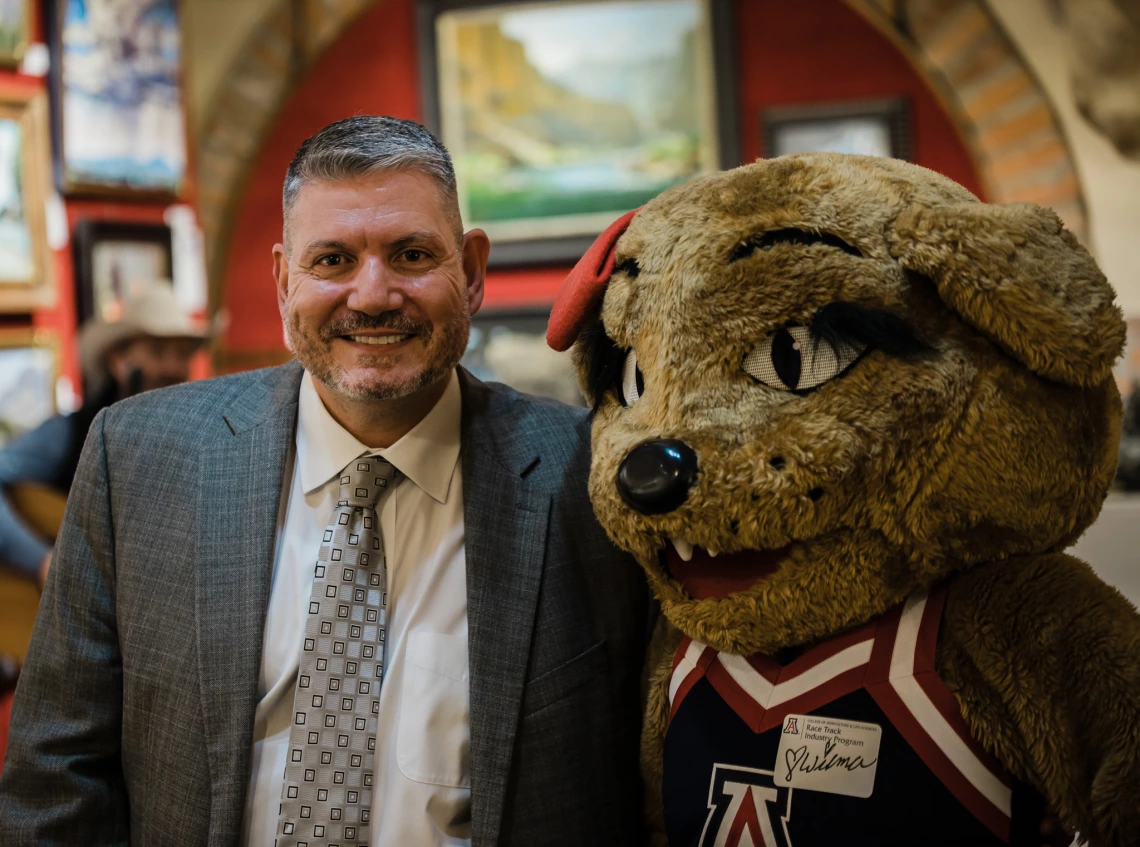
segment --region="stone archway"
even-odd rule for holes
[[[225,256],[229,247],[227,234],[247,176],[278,113],[297,84],[318,57],[329,47],[353,20],[379,0],[279,0],[261,22],[227,72],[198,135],[197,163],[199,214],[205,241],[212,310],[222,302]]]
[[[990,201],[999,203],[1025,201],[1052,207],[1083,241],[1087,236],[1086,209],[1070,146],[1044,90],[983,0],[844,0],[895,42],[929,83],[957,125],[972,155]]]
[[[1086,211],[1071,152],[1044,91],[982,0],[843,0],[892,40],[926,79],[956,123],[982,177],[989,200],[996,202],[1030,201],[1053,207],[1081,239],[1087,235]],[[226,235],[249,170],[278,111],[313,61],[364,11],[379,0],[281,0],[252,37],[226,77],[200,133],[198,166],[200,215],[205,236],[213,305],[222,303],[223,270],[228,244]]]

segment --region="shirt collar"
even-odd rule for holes
[[[460,451],[461,394],[457,373],[453,370],[443,395],[423,419],[389,448],[378,450],[368,448],[341,426],[328,412],[316,391],[310,374],[306,370],[300,384],[296,447],[296,453],[303,493],[308,494],[324,485],[354,459],[364,454],[380,455],[394,465],[401,473],[438,502],[446,503],[454,470]]]

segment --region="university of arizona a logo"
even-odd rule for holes
[[[784,727],[783,732],[786,734],[799,734],[798,725],[798,716],[789,716]]]
[[[708,800],[709,811],[699,843],[701,847],[793,847],[786,828],[790,812],[792,789],[776,787],[772,771],[768,771],[721,764],[716,764],[713,769]]]

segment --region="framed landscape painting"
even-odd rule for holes
[[[115,321],[121,316],[123,301],[141,293],[154,284],[172,284],[172,235],[170,227],[160,224],[144,224],[97,220],[83,220],[77,224],[73,241],[74,245],[78,311],[81,322],[96,316],[106,321]]]
[[[0,312],[26,312],[55,302],[46,231],[45,197],[48,189],[47,105],[43,94],[15,91],[0,93]]]
[[[31,22],[32,6],[31,0],[0,0],[0,66],[16,67],[22,59],[28,43]]]
[[[469,343],[461,363],[480,380],[501,382],[526,393],[552,398],[571,405],[585,405],[570,353],[557,353],[547,345],[545,335],[550,313],[548,308],[518,310],[486,310],[472,316]]]
[[[173,199],[183,191],[186,175],[186,146],[181,67],[182,49],[177,0],[53,0],[54,14],[48,16],[53,54],[52,75],[57,183],[62,193],[93,195],[136,195],[150,200]]]
[[[58,344],[54,336],[29,328],[0,329],[0,445],[36,426],[55,413],[55,382],[58,375]]]
[[[486,3],[463,0],[437,0],[420,5],[425,112],[454,158],[464,225],[486,229],[493,243],[491,261],[497,264],[574,260],[611,221],[674,185],[736,163],[735,131],[722,118],[734,110],[719,108],[731,83],[725,4],[716,0],[624,0],[620,2]]]
[[[763,118],[764,156],[770,158],[801,152],[835,152],[913,160],[913,147],[909,103],[904,98],[892,98],[887,100],[860,101],[776,108],[765,111]]]

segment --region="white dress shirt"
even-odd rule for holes
[[[388,567],[387,641],[389,653],[380,693],[375,762],[371,846],[470,844],[469,713],[466,578],[460,446],[461,397],[455,371],[444,394],[422,421],[388,449],[370,450],[341,427],[326,410],[307,371],[301,382],[294,450],[285,471],[291,482],[282,493],[277,540],[258,685],[251,777],[245,814],[244,846],[273,847],[276,833],[300,655],[316,558],[339,491],[339,470],[361,454],[380,454],[399,470],[398,484],[380,503],[380,524]]]

